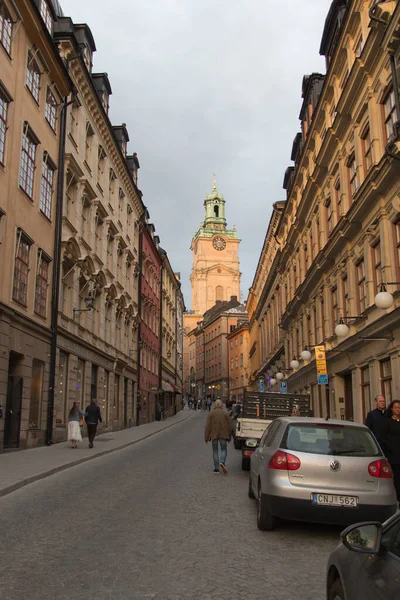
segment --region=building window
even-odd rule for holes
[[[98,152],[98,184],[103,188],[104,175],[105,169],[105,162],[106,154],[103,147],[99,145]]]
[[[40,5],[40,12],[44,22],[51,35],[52,32],[52,16],[48,5],[46,1],[47,0],[41,0]]]
[[[381,387],[381,391],[384,396],[387,403],[390,403],[392,400],[392,379],[391,362],[389,357],[387,359],[380,361],[380,367]]]
[[[342,286],[343,308],[343,317],[345,318],[350,312],[349,308],[350,302],[349,292],[348,279],[347,275],[342,278]]]
[[[98,366],[96,365],[92,365],[91,378],[91,382],[90,399],[92,400],[96,400],[97,398],[97,391],[98,371]]]
[[[359,188],[359,181],[357,167],[356,163],[355,154],[353,153],[348,161],[349,179],[351,196],[353,199]]]
[[[44,363],[36,359],[33,359],[32,366],[31,393],[29,415],[29,428],[34,429],[40,429],[40,420],[41,406],[43,382]]]
[[[47,90],[46,100],[45,113],[45,117],[51,128],[55,131],[56,127],[57,105],[57,101],[55,96],[49,87]]]
[[[51,218],[52,196],[53,192],[53,187],[55,167],[48,155],[46,151],[43,156],[42,171],[41,186],[40,205],[40,209],[43,214],[49,219]]]
[[[363,133],[361,138],[362,144],[363,153],[364,161],[364,168],[366,173],[368,173],[369,169],[372,167],[373,163],[372,146],[371,135],[369,126],[367,126]]]
[[[328,234],[329,236],[335,226],[334,219],[334,212],[332,203],[330,198],[329,198],[326,203],[327,217],[327,221]]]
[[[240,344],[243,344],[243,335],[241,335],[240,338]]]
[[[338,220],[343,214],[343,209],[341,193],[340,178],[338,177],[335,182],[334,185],[334,199],[337,210]]]
[[[363,37],[362,34],[361,34],[357,41],[357,42],[354,49],[356,58],[359,58],[361,55],[364,45]]]
[[[92,147],[93,141],[94,131],[92,127],[88,121],[86,125],[85,147],[85,162],[90,169],[92,151]]]
[[[338,290],[336,285],[331,291],[332,314],[332,334],[334,334],[334,330],[336,326],[336,325],[339,321],[340,316],[339,311],[338,294]]]
[[[378,292],[377,288],[380,283],[382,283],[381,260],[381,246],[379,240],[372,249],[373,259],[374,271],[374,275],[373,279],[374,279],[375,288]]]
[[[395,134],[395,130],[394,126],[398,119],[395,101],[395,95],[393,87],[387,95],[383,103],[384,109],[384,117],[386,136],[388,142],[393,138]]]
[[[230,370],[233,370],[233,358],[231,358],[230,363]]]
[[[361,368],[361,376],[362,396],[362,400],[363,422],[365,419],[367,414],[371,409],[370,385],[370,377],[369,366]]]
[[[44,256],[42,251],[39,249],[36,281],[35,296],[35,300],[34,311],[42,317],[46,317],[47,293],[48,284],[49,278],[49,262],[48,258]]]
[[[40,86],[40,78],[41,74],[38,63],[31,52],[28,53],[28,58],[26,76],[26,85],[28,89],[37,103],[39,102]]]
[[[17,243],[15,259],[13,285],[13,300],[25,306],[27,305],[27,291],[29,268],[29,260],[31,244],[31,241],[19,230],[17,234]]]
[[[393,224],[393,230],[395,246],[395,258],[397,275],[396,276],[398,280],[400,277],[400,220]]]
[[[1,2],[0,7],[0,42],[9,55],[11,48],[12,30],[13,22],[11,16],[4,3],[5,2]]]
[[[240,366],[243,366],[244,362],[244,357],[242,353],[240,356]]]
[[[237,369],[239,365],[238,361],[238,357],[235,357],[235,366]]]
[[[4,164],[5,154],[5,144],[7,128],[7,119],[9,99],[3,95],[2,91],[0,86],[0,163]]]
[[[25,122],[22,140],[21,163],[19,185],[30,198],[32,199],[34,179],[36,147],[38,142],[28,124]]]
[[[365,274],[365,265],[364,260],[361,260],[356,267],[357,271],[357,281],[358,301],[359,313],[363,313],[365,311],[367,303],[366,285]]]

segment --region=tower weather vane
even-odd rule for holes
[[[213,172],[213,190],[215,191],[217,189],[216,182],[216,173]]]

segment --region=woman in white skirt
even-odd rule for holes
[[[82,441],[82,437],[80,425],[80,419],[87,414],[79,408],[79,402],[74,402],[72,407],[69,413],[68,422],[68,440],[71,440],[72,444],[72,448],[77,448],[77,441]]]

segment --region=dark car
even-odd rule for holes
[[[394,516],[387,520],[383,525],[379,522],[366,522],[352,525],[342,532],[340,545],[330,556],[328,563],[327,584],[327,600],[399,600],[400,596],[400,515],[398,511]]]

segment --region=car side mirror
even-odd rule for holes
[[[354,552],[370,554],[378,554],[381,546],[382,530],[382,524],[379,522],[367,522],[365,523],[359,523],[346,528],[341,534],[341,540],[345,547]]]

